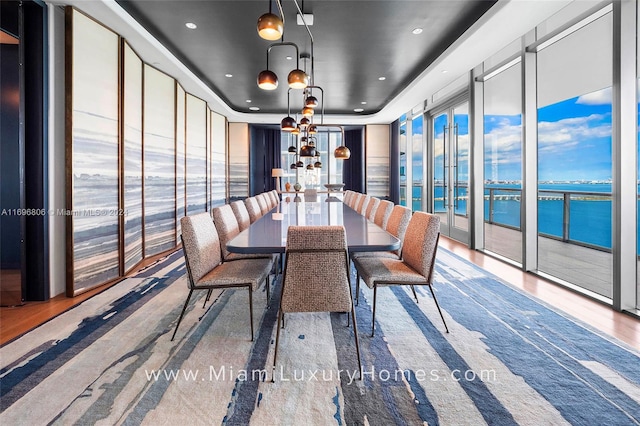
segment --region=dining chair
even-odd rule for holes
[[[276,190],[271,190],[266,193],[268,198],[270,201],[270,210],[274,208],[278,203],[279,205],[279,198]]]
[[[343,203],[347,205],[348,206],[350,206],[351,201],[354,195],[354,192],[351,190],[346,190],[344,193],[343,199]]]
[[[280,330],[286,313],[317,312],[349,312],[353,318],[353,325],[358,365],[358,371],[362,371],[355,309],[351,297],[351,289],[345,228],[341,226],[290,226],[287,233],[286,256],[277,326],[274,357],[274,372],[276,367]]]
[[[409,208],[398,205],[393,206],[393,207],[385,230],[400,240],[400,246],[397,250],[389,251],[373,251],[355,252],[351,253],[351,258],[355,263],[355,259],[363,257],[383,257],[395,259],[401,259],[403,244],[408,225],[412,216],[412,212]],[[356,285],[356,305],[359,301],[359,288],[360,280],[357,278]]]
[[[377,209],[376,210],[375,215],[373,220],[375,224],[384,229],[386,229],[387,223],[393,209],[394,205],[391,201],[385,200],[381,200]]]
[[[247,288],[249,292],[249,306],[251,330],[251,341],[254,337],[252,292],[258,289],[263,280],[269,288],[269,274],[271,267],[271,260],[262,258],[247,259],[230,262],[222,262],[222,258],[219,237],[213,222],[207,211],[198,214],[181,218],[181,239],[187,274],[189,292],[178,320],[171,339],[173,342],[179,326],[184,316],[193,292],[199,290],[206,290],[234,288]]]
[[[349,205],[353,210],[357,210],[357,206],[359,203],[361,198],[365,196],[364,195],[360,193],[356,192],[353,196]]]
[[[268,213],[270,209],[269,202],[265,193],[261,193],[257,195],[256,196],[255,198],[257,201],[261,211],[261,215],[263,216],[267,213]]]
[[[251,254],[233,253],[229,252],[226,246],[228,242],[240,233],[238,222],[231,206],[228,204],[216,207],[212,210],[213,221],[219,236],[222,258],[223,261],[231,261],[248,258],[264,258],[273,259],[276,257],[271,254]]]
[[[259,219],[262,215],[262,211],[259,204],[255,197],[247,197],[244,201],[246,207],[249,214],[251,223],[253,223]]]
[[[371,197],[369,202],[367,205],[366,210],[364,215],[368,220],[373,221],[375,213],[379,205],[380,201],[380,199],[376,197]]]
[[[369,195],[365,194],[364,200],[363,201],[358,211],[361,215],[366,217],[366,210],[368,206],[370,203],[372,197]]]
[[[250,218],[249,213],[244,202],[239,200],[229,203],[236,218],[238,225],[240,231],[243,231],[249,227],[251,223],[251,219]]]
[[[448,334],[449,330],[433,289],[432,281],[439,236],[440,220],[438,216],[423,212],[415,212],[412,217],[407,228],[402,259],[386,257],[361,257],[352,259],[357,271],[358,280],[361,278],[369,288],[373,289],[372,326],[372,336],[374,335],[377,291],[378,286],[403,285],[409,285],[418,304],[418,298],[414,286],[419,285],[428,285],[437,308]]]
[[[365,194],[359,194],[359,197],[354,207],[354,210],[361,214],[363,205],[365,205],[365,202],[368,202],[369,196]]]

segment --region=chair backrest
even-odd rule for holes
[[[226,247],[228,241],[232,239],[239,234],[240,231],[236,217],[230,205],[226,204],[226,205],[219,206],[213,209],[213,221],[219,236],[220,246],[223,260],[227,258],[230,254]]]
[[[341,226],[289,226],[287,235],[286,258],[281,304],[282,312],[349,312],[351,308],[350,282],[348,272],[348,260],[345,229]]]
[[[259,219],[262,215],[261,209],[255,197],[249,197],[244,200],[244,202],[250,217],[251,223],[253,223]]]
[[[356,210],[356,208],[358,204],[360,201],[361,197],[364,197],[364,195],[356,192],[353,196],[349,205],[352,209]]]
[[[190,276],[188,283],[191,288],[206,274],[220,264],[222,260],[219,239],[215,226],[208,212],[204,212],[195,215],[182,217],[180,221],[182,234],[183,249]]]
[[[239,200],[230,203],[230,205],[238,223],[239,230],[242,231],[248,228],[251,223],[251,219],[250,218],[249,213],[244,202]]]
[[[365,215],[364,215],[368,220],[373,221],[375,213],[379,205],[380,201],[381,200],[375,197],[371,197],[371,198],[366,208]]]
[[[270,207],[271,209],[276,206],[279,202],[279,200],[278,195],[276,190],[272,190],[272,191],[267,192],[267,197],[269,198],[270,202]]]
[[[385,200],[381,200],[375,213],[374,220],[376,224],[386,230],[388,220],[390,216],[393,209],[394,205],[391,201]]]
[[[357,210],[360,214],[364,216],[366,212],[366,207],[367,209],[369,202],[370,204],[371,197],[372,196],[368,195],[365,194],[359,207]]]
[[[354,192],[350,190],[346,190],[344,193],[343,202],[349,207],[354,194]]]
[[[257,201],[261,211],[261,215],[263,215],[267,213],[270,209],[268,200],[267,200],[265,192],[260,194],[258,194],[255,198]]]
[[[438,245],[440,222],[440,218],[435,215],[423,212],[415,212],[409,222],[403,246],[403,261],[425,277],[430,282],[436,255]]]
[[[408,225],[411,218],[411,210],[405,206],[395,205],[388,220],[386,230],[395,236],[400,240],[401,244],[401,248],[394,252],[399,255],[402,251],[402,247]]]

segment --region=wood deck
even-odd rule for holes
[[[555,277],[591,291],[608,298],[612,298],[612,253],[580,246],[545,237],[538,237],[538,271]],[[520,263],[522,258],[522,235],[520,231],[492,224],[485,224],[485,249]]]

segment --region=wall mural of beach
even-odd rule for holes
[[[144,87],[144,190],[145,226],[145,256],[156,254],[176,246],[175,235],[175,163],[176,159],[175,142],[175,83],[173,78],[145,64]]]
[[[67,56],[71,68],[69,89],[67,152],[70,157],[67,180],[68,201],[66,211],[70,231],[67,243],[67,296],[73,296],[93,287],[118,278],[137,266],[144,258],[177,247],[180,233],[177,220],[187,213],[192,214],[225,202],[226,148],[226,119],[210,111],[205,102],[187,93],[174,78],[143,62],[128,44],[116,34],[69,6],[66,11],[71,50]]]
[[[74,41],[71,54],[73,73],[70,144],[66,149],[71,158],[70,179],[68,217],[67,225],[71,227],[73,245],[67,250],[68,276],[77,291],[117,277],[119,273],[118,161],[119,155],[118,66],[119,36],[79,13],[73,13],[72,18]]]

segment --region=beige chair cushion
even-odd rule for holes
[[[288,230],[287,245],[287,259],[285,271],[281,307],[283,312],[349,312],[351,308],[351,299],[347,263],[347,250],[345,229],[341,226],[290,226]]]
[[[270,272],[272,264],[270,259],[262,258],[256,258],[254,259],[246,259],[222,263],[199,279],[196,284],[196,287],[205,286],[225,286],[237,284],[251,284],[251,288],[255,291],[259,287],[260,283],[266,279]]]

